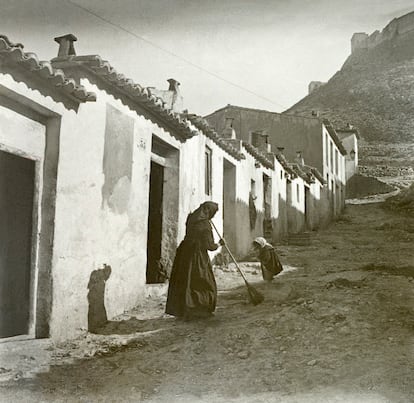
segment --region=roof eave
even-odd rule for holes
[[[47,83],[42,79],[30,73],[31,72],[17,65],[0,62],[0,72],[10,75],[16,82],[22,82],[27,85],[27,87],[38,92],[45,97],[50,96],[54,101],[63,103],[66,108],[77,111],[81,102],[78,98],[74,97],[70,93],[66,93],[61,89]]]
[[[80,103],[97,100],[95,94],[87,92],[85,88],[76,84],[73,80],[69,79],[60,71],[54,69],[49,62],[39,61],[37,55],[33,53],[23,51],[23,45],[12,43],[5,35],[0,35],[0,72],[11,75],[16,81],[25,83],[30,88],[38,91],[45,96],[49,96],[57,102],[61,102],[69,109],[77,109]]]
[[[212,129],[204,118],[195,114],[187,113],[183,115],[199,130],[207,137],[214,141],[217,145],[230,155],[237,160],[246,159],[243,153],[239,152],[236,148],[229,144]]]
[[[156,104],[150,96],[138,91],[138,85],[127,79],[123,75],[109,72],[110,64],[105,62],[97,55],[91,56],[74,56],[66,58],[58,58],[52,59],[52,64],[64,70],[75,69],[77,73],[80,73],[81,78],[86,78],[92,83],[121,101],[125,105],[139,113],[148,116],[150,120],[168,130],[172,136],[182,143],[198,134],[190,128],[185,121],[180,121],[178,115]],[[105,72],[98,72],[97,69],[104,70],[106,65],[109,69]],[[123,80],[122,85],[120,82],[120,76]]]

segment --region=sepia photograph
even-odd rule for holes
[[[403,0],[0,0],[0,403],[414,403],[414,2]]]

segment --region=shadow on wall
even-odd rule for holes
[[[89,292],[88,293],[88,331],[92,333],[97,333],[99,328],[105,325],[108,321],[104,300],[105,294],[105,285],[111,274],[112,268],[108,265],[104,264],[104,268],[95,270],[91,273],[88,285]]]

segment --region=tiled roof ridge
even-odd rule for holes
[[[322,185],[325,184],[325,180],[324,180],[323,176],[316,167],[307,166],[310,170],[313,175],[319,180]]]
[[[306,116],[298,114],[284,112],[280,112],[270,111],[265,109],[255,108],[251,108],[229,104],[219,109],[218,109],[207,115],[204,117],[209,117],[219,112],[221,112],[227,109],[234,109],[247,111],[251,111],[270,114],[274,115],[278,115],[282,117],[291,117],[307,119],[313,120],[317,120],[322,123],[322,119],[321,117],[313,116]]]
[[[275,156],[278,161],[285,170],[285,171],[289,173],[293,173],[294,172],[291,165],[284,155],[281,153],[276,153]]]
[[[333,126],[330,120],[326,118],[325,117],[322,121],[334,141],[336,145],[343,155],[346,155],[347,153]]]
[[[19,43],[16,44],[11,42],[8,37],[4,35],[0,35],[0,59],[4,59],[11,61],[11,65],[21,66],[24,70],[33,74],[38,78],[45,80],[53,87],[54,91],[58,91],[70,98],[78,103],[81,102],[96,101],[96,94],[87,91],[85,87],[76,83],[73,79],[66,76],[62,70],[56,69],[47,61],[40,61],[35,53],[23,51],[23,45]],[[1,70],[8,74],[12,75],[16,81],[26,81],[19,77],[10,69],[5,68],[8,64],[6,63],[2,65]],[[55,94],[50,94],[45,88],[36,88],[36,89],[51,96],[57,98]],[[62,99],[54,99],[60,102]]]
[[[185,141],[197,134],[190,126],[187,120],[182,118],[179,114],[166,107],[166,102],[161,98],[152,94],[150,89],[134,82],[133,80],[120,73],[107,61],[103,59],[98,55],[91,55],[79,56],[75,55],[62,58],[56,58],[52,59],[52,64],[58,66],[62,64],[69,67],[80,66],[109,84],[115,87],[133,103],[141,105],[140,107],[156,115],[159,119],[153,119],[166,123],[175,130],[180,133],[180,137],[174,136],[180,141]],[[128,105],[120,96],[117,97],[125,104]]]
[[[360,133],[358,128],[353,126],[352,128],[346,127],[345,128],[339,127],[335,128],[335,131],[338,132],[347,133],[351,133],[355,134],[358,139],[360,139]]]
[[[307,175],[303,172],[305,171],[301,170],[297,163],[291,163],[289,164],[291,169],[294,173],[296,176],[300,177],[306,181],[307,179]]]
[[[291,170],[298,176],[305,180],[308,183],[315,183],[315,178],[319,180],[319,181],[322,185],[326,183],[325,182],[322,175],[318,170],[317,168],[311,166],[305,165],[301,165],[297,163],[290,163],[289,165]]]
[[[298,176],[305,180],[306,182],[310,183],[314,182],[314,180],[312,172],[305,170],[305,166],[302,166],[297,163],[292,163],[291,165],[292,169],[296,172]]]
[[[0,34],[0,39],[1,39],[10,47],[18,47],[22,49],[24,48],[24,45],[20,43],[15,43],[11,42],[9,38],[6,35]]]
[[[196,114],[184,113],[183,115],[196,127],[201,131],[209,138],[213,140],[216,144],[231,155],[238,160],[244,159],[246,157],[234,147],[226,142],[227,141],[218,135],[218,134],[208,123],[202,116]]]
[[[281,114],[278,112],[274,112],[256,108],[251,108],[240,106],[229,104],[227,104],[227,105],[220,108],[205,116],[205,117],[209,117],[219,112],[221,112],[227,109],[232,109],[249,110],[253,111],[264,112],[274,114]]]
[[[258,149],[250,143],[243,141],[243,146],[245,147],[246,151],[250,154],[258,161],[264,166],[271,169],[274,169],[274,165],[273,161],[272,161]]]
[[[276,158],[282,166],[283,167],[288,166],[288,162],[285,156],[281,153],[276,153],[275,156]]]

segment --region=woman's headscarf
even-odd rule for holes
[[[262,237],[258,237],[254,239],[253,243],[256,243],[257,244],[262,248],[268,245],[271,246],[266,240],[266,239]]]
[[[208,220],[212,219],[218,210],[218,204],[214,202],[208,201],[203,203],[196,209],[196,210],[188,215],[186,225],[190,225],[194,224],[199,221]]]

